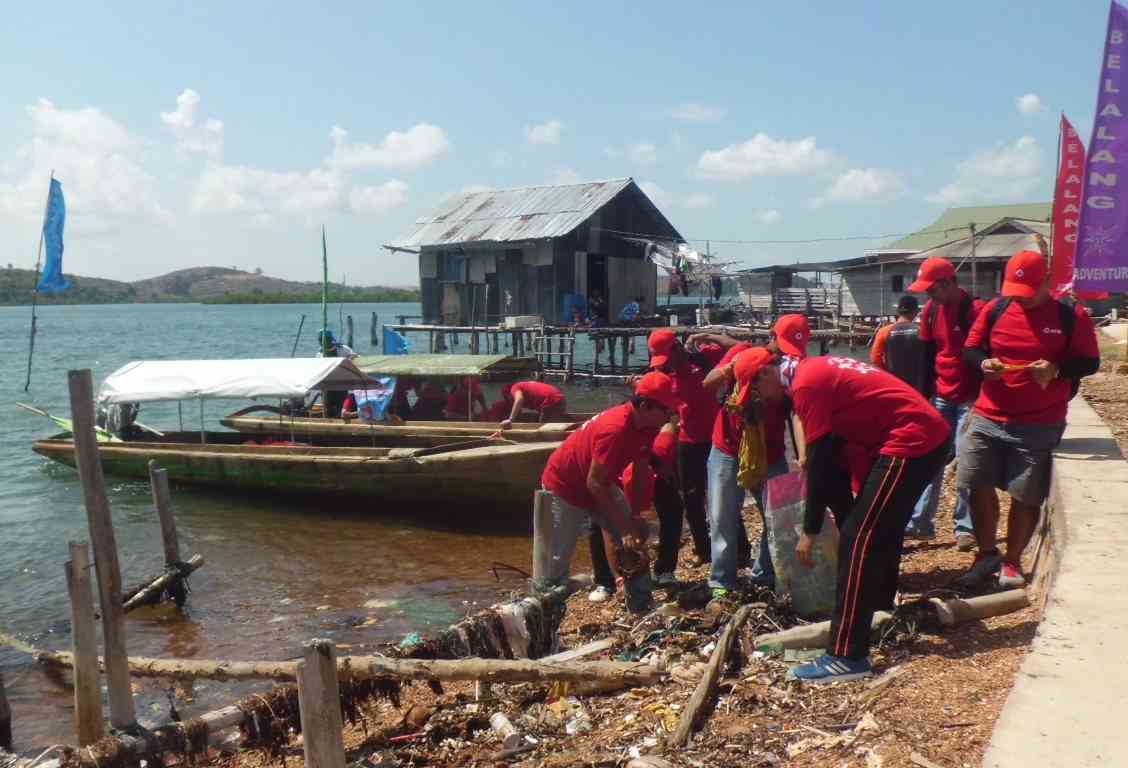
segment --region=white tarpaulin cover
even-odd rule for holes
[[[103,382],[98,395],[98,402],[115,403],[196,399],[242,399],[303,397],[312,389],[344,389],[364,386],[369,380],[348,358],[295,358],[291,359],[136,361],[123,365]]]

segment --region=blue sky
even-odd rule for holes
[[[0,111],[0,262],[32,267],[48,173],[54,167],[69,198],[66,271],[131,280],[187,266],[236,265],[299,280],[319,277],[319,227],[328,226],[332,274],[356,284],[412,284],[418,276],[414,259],[381,250],[447,194],[464,189],[634,176],[688,239],[786,240],[905,232],[926,225],[949,205],[1049,200],[1061,109],[1088,140],[1108,6],[1104,0],[1011,3],[981,2],[596,3],[204,3],[34,3],[6,9],[0,44],[5,96]],[[878,241],[816,244],[716,244],[713,249],[742,264],[853,256]]]

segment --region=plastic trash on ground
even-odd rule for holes
[[[812,568],[807,568],[796,560],[795,548],[802,530],[803,516],[806,493],[805,473],[794,471],[765,481],[764,502],[772,561],[775,569],[777,592],[790,595],[795,612],[805,618],[830,614],[834,608],[837,567],[838,531],[831,515],[827,514],[821,533],[816,537],[813,554],[814,564]]]

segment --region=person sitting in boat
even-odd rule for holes
[[[522,412],[526,410],[536,412],[539,424],[555,419],[564,419],[566,412],[566,400],[561,390],[550,384],[533,380],[517,382],[502,389],[502,397],[511,404],[508,416],[500,422],[501,429],[509,429]]]
[[[457,421],[467,421],[473,419],[473,414],[479,415],[485,411],[487,407],[484,393],[479,382],[476,377],[465,377],[460,379],[447,397],[444,409],[444,415],[448,420]]]
[[[443,419],[443,411],[447,401],[447,394],[443,384],[428,380],[424,380],[415,384],[416,401],[410,412],[410,421],[437,421]]]
[[[577,540],[591,521],[603,529],[611,566],[624,576],[627,608],[633,612],[649,611],[652,600],[652,586],[645,546],[648,531],[646,522],[634,514],[618,479],[630,463],[634,463],[632,496],[640,499],[647,476],[651,446],[661,427],[670,420],[679,403],[669,376],[660,372],[650,372],[639,379],[630,400],[601,412],[571,433],[549,458],[541,478],[542,487],[547,492],[553,527],[549,540],[552,550],[547,574],[533,581],[534,590],[546,591],[566,583]]]
[[[336,340],[334,333],[329,329],[324,329],[319,333],[318,340],[319,349],[316,357],[342,357],[350,359],[357,357],[357,354],[351,347]]]

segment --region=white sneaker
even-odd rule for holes
[[[614,593],[605,586],[600,585],[595,587],[589,594],[588,598],[591,603],[602,603],[611,599]]]

